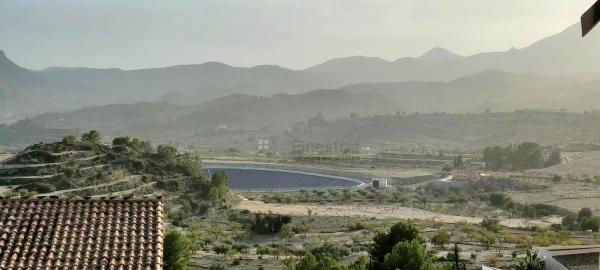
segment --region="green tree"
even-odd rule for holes
[[[447,256],[452,258],[448,258],[452,260],[452,270],[466,270],[466,267],[464,263],[462,264],[460,264],[460,249],[457,244],[458,243],[454,243],[454,245],[453,252],[448,254],[449,256]]]
[[[218,171],[214,172],[211,178],[211,185],[209,193],[209,199],[213,205],[213,206],[217,206],[221,204],[226,197],[229,190],[227,185],[229,181],[227,176],[224,171],[220,170],[216,170]]]
[[[226,174],[223,170],[216,170],[211,177],[211,183],[213,187],[224,187],[228,185],[229,180]]]
[[[184,235],[177,231],[171,231],[165,236],[164,241],[163,257],[165,270],[184,270],[188,269],[188,263],[190,259],[191,253],[190,244],[188,240]]]
[[[68,135],[64,137],[62,141],[65,144],[74,144],[76,141],[77,140],[75,136],[73,135]]]
[[[83,134],[81,139],[83,143],[84,142],[92,144],[99,144],[101,141],[101,137],[102,139],[100,132],[96,130],[92,130],[88,132]]]
[[[177,149],[175,147],[168,145],[159,145],[157,148],[157,152],[161,158],[165,161],[173,161],[176,157],[177,153]]]
[[[431,243],[435,246],[442,248],[446,245],[450,243],[450,234],[444,230],[438,230],[436,234],[431,238]]]
[[[351,251],[348,247],[339,243],[332,241],[326,241],[321,244],[313,246],[311,245],[305,245],[305,249],[306,249],[312,254],[318,258],[316,259],[321,259],[325,257],[330,257],[338,260],[350,255]]]
[[[213,246],[213,251],[218,254],[226,255],[230,253],[232,249],[231,245],[224,243],[218,243],[214,245]]]
[[[497,232],[501,229],[500,228],[499,220],[494,218],[487,218],[487,217],[482,220],[481,226],[489,231],[493,232]]]
[[[545,266],[545,264],[538,255],[537,253],[530,251],[532,250],[527,250],[526,252],[526,256],[518,259],[517,264],[515,268],[517,270],[544,270]]]
[[[487,231],[482,231],[476,236],[476,240],[482,244],[485,245],[488,249],[497,242],[496,237],[494,234]]]
[[[390,253],[384,256],[384,269],[393,270],[397,269],[408,270],[428,270],[434,268],[433,260],[431,256],[427,251],[426,246],[416,239],[409,242],[401,242],[395,245]]]
[[[301,258],[299,262],[295,266],[294,270],[346,270],[347,268],[335,259],[327,256],[322,258],[318,258],[309,252]]]
[[[266,245],[262,244],[256,247],[256,253],[259,257],[259,259],[262,259],[262,255],[263,256],[270,253],[270,248]]]
[[[243,255],[248,255],[249,251],[249,246],[244,243],[237,243],[232,245],[233,250],[234,250],[239,253]]]
[[[113,146],[117,146],[121,145],[122,146],[129,146],[130,144],[130,138],[128,137],[117,137],[113,139],[112,144]]]
[[[502,207],[504,206],[506,202],[510,200],[510,198],[504,194],[499,192],[493,192],[495,193],[491,193],[489,198],[491,206]]]
[[[562,162],[561,153],[560,149],[556,148],[552,148],[551,151],[550,155],[546,161],[547,162],[543,165],[546,167],[548,167],[559,164]]]
[[[316,257],[310,253],[305,254],[296,265],[296,270],[317,270],[318,263]]]
[[[578,214],[578,219],[581,220],[584,218],[591,218],[593,214],[593,211],[589,208],[586,207],[581,209]]]
[[[390,253],[396,244],[400,242],[409,242],[414,240],[420,243],[423,242],[418,229],[412,224],[405,222],[399,222],[392,226],[388,232],[378,232],[373,239],[374,243],[369,253],[370,253],[373,263],[375,269],[384,269],[383,264],[386,254]]]
[[[285,239],[289,242],[291,241],[295,234],[295,233],[291,224],[288,223],[283,225],[280,232],[279,231],[279,235],[281,239]]]
[[[321,259],[318,262],[317,268],[313,270],[346,270],[346,267],[339,262],[335,259],[330,257],[325,257]]]
[[[183,154],[179,163],[179,166],[181,170],[185,175],[195,177],[199,177],[201,173],[201,163],[200,159],[197,155],[190,153],[186,153],[184,154]]]
[[[368,256],[361,256],[359,259],[352,263],[348,266],[348,270],[367,270],[368,264],[369,264],[369,260]]]
[[[598,232],[600,229],[600,217],[595,217],[587,218],[585,217],[581,219],[580,224],[582,230],[591,230],[594,232]]]
[[[517,168],[512,168],[517,170],[522,169],[538,168],[542,167],[542,150],[541,146],[536,143],[530,142],[526,142],[517,146],[517,148],[514,154],[515,160],[514,158],[513,165]]]

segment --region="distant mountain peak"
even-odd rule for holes
[[[10,61],[3,50],[0,50],[0,62],[5,62]]]
[[[426,52],[418,58],[420,59],[431,60],[449,60],[463,58],[463,57],[452,52],[444,48],[438,47],[436,47]]]
[[[22,68],[16,65],[13,61],[8,58],[4,51],[0,50],[0,70],[8,68],[11,69],[22,69]]]

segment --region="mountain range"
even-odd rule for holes
[[[560,33],[546,38],[524,48],[498,52],[482,53],[466,57],[455,54],[442,48],[435,48],[418,57],[407,57],[389,61],[374,57],[357,56],[330,60],[324,63],[301,70],[293,70],[277,66],[233,67],[222,63],[210,62],[202,64],[133,70],[53,67],[37,71],[22,68],[13,62],[0,50],[0,122],[7,122],[45,112],[67,111],[84,107],[121,103],[150,102],[163,101],[184,105],[198,104],[219,97],[237,93],[255,96],[267,96],[279,93],[296,94],[312,90],[337,88],[357,84],[424,81],[441,83],[472,75],[491,70],[513,73],[532,73],[548,77],[576,76],[589,79],[600,72],[600,52],[596,49],[600,42],[600,34],[594,32],[583,39],[579,36],[579,25],[573,25]],[[442,108],[436,104],[437,109],[460,110],[460,104]],[[407,91],[396,91],[395,98]],[[419,94],[406,85],[413,94]],[[492,83],[482,82],[482,87]],[[480,89],[482,94],[488,89]]]

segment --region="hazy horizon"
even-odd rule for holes
[[[469,0],[435,3],[423,3],[419,1],[331,1],[319,2],[319,10],[315,9],[314,3],[303,1],[184,1],[151,3],[136,1],[124,3],[119,1],[87,2],[61,0],[50,3],[39,1],[0,1],[0,48],[16,63],[30,69],[41,69],[54,66],[135,69],[218,61],[234,66],[277,65],[294,69],[303,69],[334,58],[361,55],[393,60],[404,57],[416,57],[435,47],[441,47],[464,56],[491,51],[505,51],[512,47],[521,48],[575,24],[580,15],[593,1],[570,2],[560,1],[518,1],[486,2]]]

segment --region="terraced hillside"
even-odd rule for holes
[[[115,139],[114,144],[110,146],[65,138],[62,142],[50,143],[40,143],[28,147],[23,151],[0,162],[0,185],[7,195],[38,196],[42,195],[59,196],[98,196],[113,195],[146,194],[158,191],[155,187],[159,182],[163,184],[174,179],[179,179],[183,182],[193,177],[199,177],[200,167],[199,160],[191,155],[180,155],[175,148],[167,146],[159,146],[158,151],[153,150],[149,142],[125,137]]]

